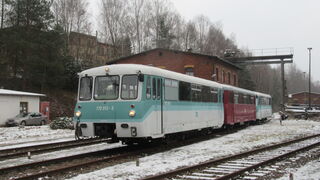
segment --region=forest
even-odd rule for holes
[[[243,49],[236,44],[236,34],[226,35],[223,31],[223,22],[214,22],[204,15],[199,15],[188,21],[177,12],[170,0],[99,0],[97,9],[99,16],[93,17],[89,10],[89,4],[94,2],[87,0],[1,0],[0,5],[1,24],[0,31],[0,88],[42,93],[48,96],[44,99],[51,102],[53,116],[72,116],[77,87],[77,73],[87,68],[93,67],[97,65],[85,66],[87,60],[72,57],[69,52],[69,36],[71,32],[76,32],[96,36],[100,41],[110,45],[114,50],[109,57],[116,58],[156,48],[166,48],[184,51],[190,49],[194,52],[222,57],[227,49],[235,50],[243,55],[249,49]],[[280,104],[281,86],[280,69],[279,65],[260,65],[258,66],[243,66],[239,76],[239,86],[245,88],[271,94],[273,98],[274,111],[278,109]],[[294,64],[286,64],[285,70],[286,88],[287,94],[308,90],[308,73],[302,71]],[[320,92],[320,82],[312,80],[312,92]]]

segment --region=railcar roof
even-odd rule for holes
[[[250,90],[245,89],[237,87],[236,87],[229,85],[222,84],[222,88],[228,90],[236,91],[241,93],[250,94],[255,94],[255,92]]]
[[[256,95],[259,96],[267,97],[271,98],[272,97],[268,94],[262,93],[260,92],[256,92]]]
[[[176,80],[188,82],[198,84],[214,87],[222,88],[222,85],[216,82],[203,79],[171,71],[151,66],[134,64],[116,64],[112,65],[109,65],[97,67],[82,71],[82,72],[78,74],[81,78],[87,74],[89,76],[99,76],[106,75],[105,68],[108,67],[109,69],[109,75],[113,75],[132,74],[136,74],[140,71],[143,75],[144,74],[159,76],[171,79],[176,79]]]
[[[247,94],[253,94],[257,96],[267,97],[271,98],[272,97],[268,94],[266,94],[259,92],[253,91],[241,88],[228,85],[222,84],[222,88],[227,90],[231,90]]]

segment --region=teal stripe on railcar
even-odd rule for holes
[[[269,109],[273,108],[269,105],[258,105],[258,108],[256,108],[260,110],[265,109]]]
[[[133,101],[135,102],[114,102],[110,103],[98,102],[94,102],[78,103],[78,105],[81,105],[81,109],[82,114],[79,121],[86,122],[107,122],[111,123],[120,122],[141,122],[147,118],[152,112],[156,111],[160,111],[161,107],[159,104],[155,104],[153,101],[149,101],[141,102]],[[223,109],[222,103],[210,103],[188,102],[172,102],[166,101],[163,105],[163,110],[166,111],[206,111],[211,110],[222,111]],[[131,109],[136,110],[136,116],[131,118],[128,114]],[[129,107],[133,104],[135,107],[133,108]]]

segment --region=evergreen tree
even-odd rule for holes
[[[1,30],[0,40],[1,44],[0,58],[0,64],[6,65],[6,68],[1,67],[1,70],[4,69],[3,74],[5,78],[1,79],[5,84],[9,88],[21,90],[38,90],[36,91],[46,92],[46,89],[54,87],[63,88],[66,77],[65,67],[68,62],[68,59],[66,55],[65,39],[65,34],[61,27],[57,26],[52,29],[50,27],[53,21],[53,16],[50,10],[50,2],[43,0],[16,0],[10,2],[12,9],[8,14],[8,23],[9,27]]]

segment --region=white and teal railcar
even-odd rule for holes
[[[254,92],[256,93],[256,119],[261,120],[267,120],[271,118],[272,116],[272,99],[270,95],[258,92]]]
[[[105,137],[122,140],[125,144],[138,139],[151,139],[162,138],[168,135],[177,133],[210,128],[219,128],[223,126],[224,116],[222,97],[222,86],[218,83],[150,66],[129,64],[117,64],[92,68],[79,73],[79,87],[77,103],[75,109],[75,113],[79,135],[85,137],[92,137],[96,136]]]

